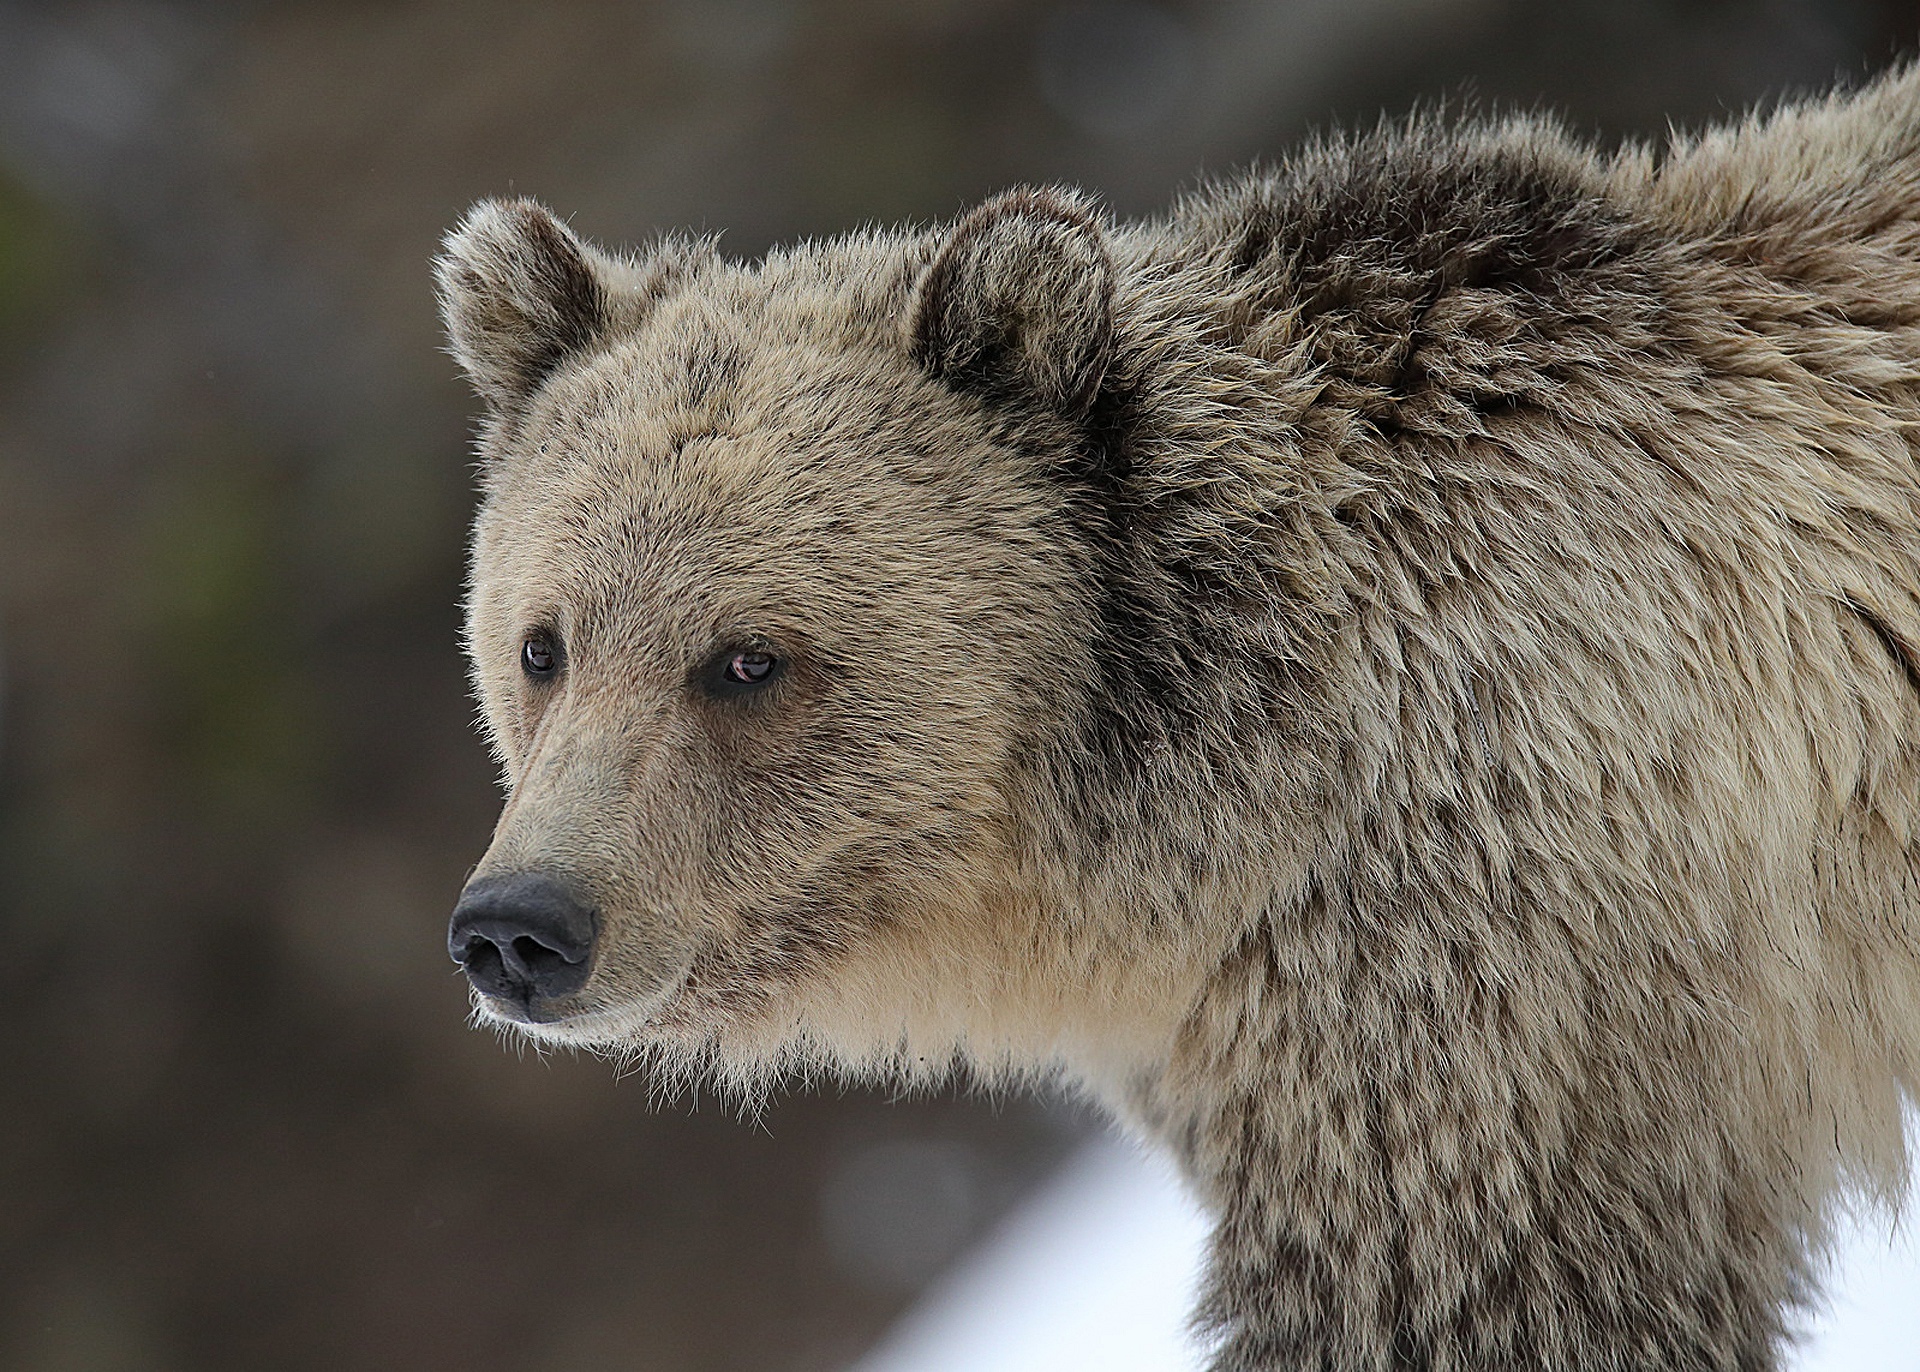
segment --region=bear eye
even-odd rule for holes
[[[756,696],[771,684],[785,676],[789,665],[786,659],[764,647],[742,645],[737,641],[731,645],[723,647],[694,667],[689,680],[691,686],[711,699],[744,703],[744,697]]]
[[[759,684],[772,677],[778,661],[770,654],[759,651],[742,651],[730,655],[723,670],[723,676],[729,684],[750,686]]]
[[[521,655],[522,670],[529,676],[538,679],[550,678],[559,666],[559,652],[552,639],[543,634],[532,634],[524,640]]]

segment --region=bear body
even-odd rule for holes
[[[451,238],[439,274],[454,349],[487,404],[467,646],[511,795],[449,933],[485,1016],[546,1042],[586,1046],[750,1085],[790,1065],[924,1079],[951,1070],[1062,1072],[1175,1154],[1217,1220],[1202,1314],[1217,1370],[1774,1369],[1840,1194],[1902,1186],[1901,1098],[1920,1084],[1920,78],[1904,75],[1651,152],[1593,153],[1540,120],[1407,126],[1323,143],[1271,171],[1201,190],[1152,223],[1112,226],[1070,191],[1014,191],[935,231],[873,232],[731,264],[694,241],[615,259],[526,202],[483,204]]]

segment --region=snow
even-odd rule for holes
[[[1069,1368],[1099,1368],[1106,1372],[1198,1372],[1205,1360],[1184,1331],[1202,1260],[1207,1223],[1166,1163],[1118,1140],[1104,1139],[1089,1145],[932,1288],[853,1372],[1056,1372]],[[1896,1233],[1871,1217],[1848,1226],[1835,1256],[1828,1309],[1811,1327],[1809,1340],[1788,1364],[1792,1372],[1920,1372],[1920,1206],[1915,1206]]]

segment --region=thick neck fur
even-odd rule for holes
[[[1220,1371],[1772,1368],[1835,1178],[1898,1175],[1898,1085],[1915,1086],[1920,986],[1920,909],[1912,898],[1920,715],[1911,645],[1920,642],[1920,484],[1904,432],[1920,409],[1920,262],[1907,199],[1920,149],[1910,76],[1880,89],[1904,88],[1905,141],[1873,128],[1870,155],[1842,156],[1866,125],[1845,105],[1781,122],[1848,212],[1822,227],[1784,190],[1778,219],[1713,220],[1684,189],[1708,157],[1770,185],[1763,125],[1652,161],[1602,162],[1533,123],[1453,132],[1429,125],[1320,149],[1274,175],[1209,192],[1120,246],[1119,415],[1086,497],[1105,596],[1095,614],[1096,691],[1050,761],[1062,846],[1080,860],[1088,890],[1211,940],[1217,960],[1164,1052],[1133,1074],[1123,1111],[1174,1148],[1219,1217],[1206,1310]],[[1872,991],[1849,968],[1892,947],[1904,961]],[[1886,276],[1870,302],[1858,286],[1861,254]]]

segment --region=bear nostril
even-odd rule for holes
[[[475,939],[469,941],[463,955],[459,960],[470,976],[496,982],[501,979],[505,969],[505,964],[498,947],[489,940]]]
[[[475,988],[492,999],[511,1003],[525,1020],[543,1020],[542,1005],[578,991],[587,981],[598,924],[596,913],[555,878],[534,872],[479,879],[463,892],[448,929],[448,950]]]
[[[527,935],[514,938],[511,947],[512,958],[526,969],[530,977],[537,981],[543,976],[564,975],[563,968],[569,964],[564,954]]]

